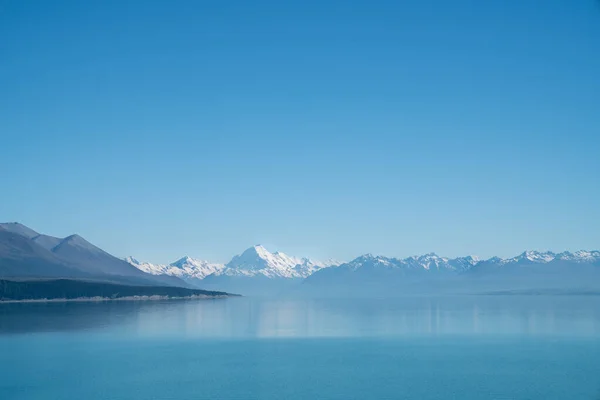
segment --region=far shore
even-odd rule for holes
[[[25,303],[44,303],[67,302],[98,302],[121,301],[148,301],[171,300],[204,300],[223,299],[231,297],[238,297],[235,295],[221,295],[213,296],[203,295],[181,296],[167,296],[154,295],[150,296],[127,296],[115,298],[103,297],[84,297],[68,299],[68,298],[33,299],[7,300],[0,300],[0,304]]]

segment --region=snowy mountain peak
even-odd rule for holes
[[[257,244],[246,250],[249,250],[254,251],[258,254],[270,254],[271,252],[264,247],[264,246],[260,244]]]
[[[233,263],[239,268],[256,269],[257,264],[263,264],[274,258],[280,258],[283,254],[278,252],[274,253],[269,252],[264,246],[259,244],[251,247],[247,249],[239,255],[233,257],[229,264]]]
[[[126,261],[142,271],[155,275],[166,275],[175,276],[187,281],[194,279],[202,279],[211,274],[216,273],[223,269],[224,265],[220,264],[210,263],[206,261],[195,259],[188,256],[183,257],[168,265],[160,264],[154,264],[146,262],[141,262],[130,256],[125,258]]]
[[[574,253],[574,256],[578,258],[579,259],[596,260],[600,259],[600,251],[591,251],[579,250]]]
[[[398,266],[399,260],[382,256],[376,256],[370,253],[360,256],[346,264],[342,264],[342,266],[351,270],[355,271],[362,268],[373,269],[377,269]]]
[[[513,259],[518,260],[527,260],[532,262],[541,263],[546,263],[551,261],[556,258],[556,254],[548,251],[544,252],[529,250],[524,252],[518,256]]]
[[[198,260],[188,256],[185,256],[181,258],[170,264],[171,266],[182,267],[188,264],[192,264],[195,265],[200,264],[205,262],[206,261]]]
[[[184,279],[203,279],[207,276],[220,271],[225,267],[224,265],[215,263],[210,263],[207,261],[193,258],[188,256],[185,256],[167,266],[167,274],[171,275],[178,276]]]
[[[581,262],[592,262],[600,260],[600,251],[592,251],[580,250],[573,253],[567,251],[557,254],[556,255],[555,259],[559,260]]]
[[[247,249],[242,253],[236,256],[226,265],[216,264],[186,256],[168,265],[154,264],[139,261],[131,256],[124,259],[129,263],[144,271],[155,275],[164,274],[175,276],[185,279],[202,279],[209,275],[244,276],[250,277],[255,276],[264,276],[270,278],[303,278],[320,269],[341,264],[336,261],[330,261],[322,262],[304,258],[293,257],[279,251],[272,253],[261,245],[256,245]]]
[[[419,257],[420,258],[422,258],[427,259],[425,258],[432,259],[437,259],[441,258],[436,253],[432,252],[428,253]]]
[[[481,261],[480,257],[479,257],[475,255],[469,255],[464,258],[474,263],[480,262]]]
[[[556,253],[549,251],[542,251],[528,250],[515,257],[511,258],[503,259],[499,257],[492,257],[485,262],[501,265],[514,264],[522,262],[531,263],[544,264],[556,261],[570,261],[578,263],[600,262],[600,251],[588,251],[582,250],[574,252],[564,251],[560,253]]]
[[[398,260],[397,259],[384,256],[380,255],[375,255],[371,253],[368,253],[361,256],[354,260],[352,261],[356,261],[372,263],[380,263],[385,264],[389,263],[394,260]]]
[[[428,271],[454,271],[458,272],[467,270],[479,262],[479,258],[472,256],[460,257],[453,259],[439,256],[434,253],[429,253],[421,256],[413,256],[402,259],[384,257],[382,256],[375,256],[371,254],[365,254],[350,262],[342,265],[354,270],[365,267],[370,268],[389,268],[419,271],[423,270]]]
[[[331,265],[306,258],[300,258],[291,256],[279,251],[272,253],[261,245],[256,245],[244,251],[241,255],[235,256],[219,274],[233,276],[263,276],[271,278],[303,278],[308,276],[317,270],[331,266]]]

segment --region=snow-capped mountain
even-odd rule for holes
[[[433,253],[420,256],[414,256],[402,259],[379,256],[375,256],[368,254],[359,257],[345,264],[340,265],[341,269],[348,269],[354,271],[362,268],[373,269],[400,269],[408,271],[441,271],[464,272],[470,270],[475,266],[481,263],[490,264],[501,266],[519,264],[546,264],[555,261],[566,261],[578,263],[593,263],[600,262],[600,251],[589,251],[582,250],[572,253],[567,251],[560,253],[532,251],[526,251],[517,256],[505,259],[498,257],[493,257],[484,261],[475,256],[470,256],[453,258],[441,257]]]
[[[457,272],[464,271],[469,269],[480,261],[477,256],[470,256],[454,258],[454,259],[439,256],[434,253],[430,253],[422,256],[414,256],[401,260],[401,263],[405,265],[409,265],[414,268],[421,268],[428,271],[455,271]]]
[[[320,295],[324,293],[349,296],[359,293],[379,296],[383,294],[390,295],[400,295],[484,293],[520,290],[524,291],[555,290],[571,291],[600,289],[600,251],[583,251],[555,253],[544,251],[526,251],[515,257],[503,259],[498,257],[482,260],[472,256],[453,258],[448,258],[430,254],[399,259],[367,254],[337,267],[317,271],[306,279],[302,289]]]
[[[225,266],[222,264],[207,262],[209,261],[199,260],[186,256],[172,263],[169,270],[175,276],[178,272],[190,278],[202,279],[211,274],[221,271]]]
[[[367,254],[359,257],[345,264],[332,260],[322,262],[306,258],[290,256],[282,252],[271,252],[261,245],[254,245],[239,255],[234,256],[230,262],[225,265],[192,258],[186,256],[170,264],[155,264],[147,262],[141,262],[132,257],[126,257],[126,261],[143,271],[155,275],[169,275],[187,279],[203,279],[210,275],[216,276],[245,277],[287,278],[291,279],[306,278],[318,271],[329,267],[338,266],[342,269],[353,271],[365,268],[378,270],[383,269],[401,270],[405,272],[453,272],[458,273],[470,270],[479,263],[499,267],[524,263],[545,264],[556,260],[578,263],[591,263],[600,262],[600,251],[584,251],[555,253],[548,251],[526,251],[515,257],[503,259],[498,257],[482,260],[475,256],[451,258],[439,256],[433,253],[401,259]]]
[[[524,262],[543,263],[548,263],[556,258],[556,254],[552,252],[547,251],[543,252],[533,251],[526,251],[515,257],[507,259],[501,259],[500,262],[502,264],[516,263],[524,261]]]
[[[239,255],[234,256],[232,260],[222,270],[215,273],[215,275],[232,276],[243,276],[247,277],[262,276],[269,278],[304,278],[321,269],[337,265],[334,261],[324,262],[314,261],[308,258],[301,258],[290,256],[282,252],[277,252],[271,253],[267,249],[260,245],[255,245]]]
[[[551,264],[558,261],[580,264],[591,264],[600,262],[600,251],[590,251],[582,250],[574,252],[565,251],[560,253],[556,253],[549,251],[534,251],[528,250],[514,257],[508,258],[493,257],[489,259],[481,261],[481,266],[509,267],[520,265],[538,265]]]
[[[179,278],[190,284],[206,289],[218,290],[249,295],[276,295],[301,290],[332,293],[341,289],[345,296],[371,289],[373,294],[384,293],[410,293],[417,294],[425,292],[445,293],[476,293],[496,290],[565,287],[586,287],[600,280],[600,251],[584,251],[555,253],[547,251],[526,251],[514,257],[504,259],[499,257],[482,260],[475,256],[448,258],[432,253],[404,258],[394,258],[369,254],[362,255],[347,263],[323,262],[288,255],[282,252],[271,252],[261,245],[256,245],[235,256],[225,265],[184,257],[168,265],[141,262],[129,256],[126,261],[143,271],[155,275],[167,275]]]
[[[196,279],[202,279],[211,274],[218,272],[224,268],[224,264],[211,263],[207,261],[196,259],[186,256],[168,265],[162,264],[154,264],[147,262],[141,262],[132,257],[127,257],[125,260],[139,269],[145,272],[155,275],[167,275],[179,277],[185,280]]]
[[[555,255],[555,259],[560,260],[565,260],[579,262],[579,263],[586,262],[600,262],[600,251],[589,251],[581,250],[574,253],[564,251],[566,252],[559,253]]]
[[[221,270],[208,276],[199,284],[202,288],[214,290],[226,290],[231,293],[238,293],[256,296],[270,296],[284,294],[295,291],[301,285],[305,278],[316,272],[337,264],[333,262],[320,262],[305,258],[293,257],[281,252],[272,253],[259,244],[248,249],[241,254],[236,256]]]
[[[276,294],[315,289],[317,295],[336,293],[333,288],[342,288],[339,292],[345,295],[369,292],[378,296],[383,294],[500,293],[519,291],[559,290],[568,293],[600,293],[600,251],[581,250],[573,252],[527,251],[510,258],[493,257],[485,260],[472,256],[452,258],[438,256],[434,253],[404,258],[393,258],[366,254],[342,264],[334,261],[323,262],[288,255],[282,252],[271,252],[259,245],[251,247],[225,264],[212,263],[189,257],[184,257],[170,264],[155,264],[128,257],[124,260],[116,258],[77,235],[61,238],[40,234],[18,223],[0,223],[0,277],[55,277],[103,279],[131,284],[155,284],[175,286],[192,286],[248,295]]]
[[[375,256],[368,254],[361,256],[346,264],[341,265],[340,268],[346,268],[353,271],[363,268],[372,269],[397,269],[407,271],[423,272],[432,271],[453,271],[458,272],[467,270],[479,262],[478,258],[474,256],[461,257],[453,259],[438,256],[434,253],[430,253],[422,256],[414,256],[402,259],[392,258],[381,256]]]
[[[580,263],[584,263],[600,261],[600,251],[589,251],[581,250],[573,253],[567,251],[559,253],[555,253],[548,251],[543,252],[533,251],[526,251],[515,257],[507,259],[501,259],[498,261],[502,264],[518,263],[523,261],[542,264],[557,260],[570,261]]]
[[[248,249],[241,254],[236,256],[226,265],[200,260],[186,256],[170,264],[155,264],[147,262],[141,262],[131,256],[124,259],[142,271],[155,275],[167,275],[176,276],[186,280],[193,279],[201,280],[210,275],[218,276],[243,277],[251,277],[258,276],[270,278],[304,278],[323,268],[341,264],[333,260],[329,260],[324,262],[312,260],[308,258],[293,257],[281,252],[272,253],[259,244]]]

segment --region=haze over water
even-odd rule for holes
[[[6,304],[0,306],[0,398],[5,399],[221,399],[384,399],[597,399],[600,391],[600,296],[465,296],[443,298],[357,299],[256,299],[246,298],[200,301]]]

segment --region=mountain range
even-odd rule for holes
[[[239,276],[250,277],[263,276],[269,278],[305,278],[322,268],[340,265],[342,263],[334,260],[318,261],[306,258],[293,257],[281,252],[270,253],[263,245],[256,245],[235,256],[228,264],[211,263],[206,261],[186,256],[168,265],[145,262],[141,262],[130,256],[124,259],[139,269],[152,274],[164,274],[181,277],[187,279],[197,279],[201,280],[210,275],[221,276]]]
[[[286,290],[321,269],[342,264],[336,260],[318,261],[307,258],[294,257],[281,252],[270,253],[263,245],[254,245],[239,255],[234,256],[228,264],[219,264],[193,258],[186,256],[168,265],[140,262],[131,256],[124,259],[141,270],[153,274],[165,274],[178,277],[195,286],[213,290],[226,290],[232,292],[250,294],[272,294]]]
[[[305,290],[318,293],[325,290],[329,293],[344,294],[355,294],[360,287],[360,293],[371,295],[381,293],[388,295],[425,294],[454,294],[493,293],[519,290],[524,291],[555,290],[570,292],[595,290],[600,292],[600,251],[584,251],[555,253],[551,252],[526,251],[519,255],[508,259],[493,257],[484,261],[472,256],[453,258],[440,257],[433,253],[422,256],[399,259],[368,254],[357,258],[336,268],[321,270],[310,276],[304,282]]]
[[[321,294],[326,293],[350,294],[361,293],[391,294],[456,293],[479,293],[512,290],[563,289],[567,290],[584,289],[600,290],[600,251],[554,252],[526,251],[517,256],[505,259],[497,257],[482,260],[473,256],[450,258],[439,256],[433,253],[404,259],[366,254],[344,263],[331,260],[322,262],[303,257],[291,256],[281,252],[271,252],[261,245],[252,246],[225,264],[213,263],[186,256],[168,265],[141,262],[131,256],[120,260],[77,235],[60,238],[41,234],[19,223],[1,223],[0,228],[0,278],[15,279],[59,278],[94,280],[133,285],[162,285],[197,288],[253,295],[297,292]]]
[[[332,261],[322,262],[287,255],[280,252],[271,253],[262,246],[257,245],[232,258],[228,264],[212,264],[187,257],[168,266],[140,263],[131,258],[127,258],[134,265],[147,272],[168,274],[179,277],[194,285],[207,289],[240,292],[248,294],[269,294],[293,291],[311,292],[315,294],[330,293],[346,294],[363,293],[398,293],[402,294],[445,293],[465,293],[520,289],[549,289],[600,288],[600,251],[552,252],[526,251],[517,256],[505,259],[497,257],[483,260],[475,256],[469,256],[453,258],[442,257],[432,253],[400,259],[366,254],[345,263]],[[191,265],[189,269],[180,266]]]

